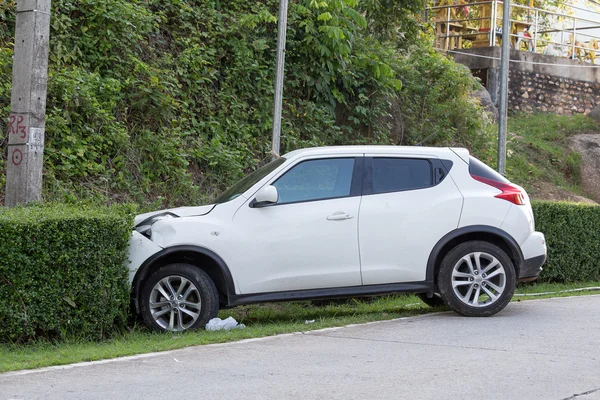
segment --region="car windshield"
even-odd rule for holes
[[[275,160],[274,160],[253,172],[249,175],[239,181],[224,192],[214,200],[216,204],[224,203],[232,200],[236,198],[277,168],[287,160],[282,157]]]

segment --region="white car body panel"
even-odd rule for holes
[[[136,216],[134,220],[134,225],[138,226],[137,225],[151,217],[156,216],[163,214],[168,213],[175,215],[179,217],[198,216],[207,214],[215,207],[214,203],[209,205],[198,206],[192,207],[183,207],[168,209],[141,214]]]
[[[464,197],[464,203],[459,225],[459,228],[476,225],[482,225],[496,228],[500,228],[506,217],[512,205],[510,202],[493,197],[501,192],[500,190],[475,180],[470,176],[468,164],[462,160],[463,154],[454,164],[450,174],[460,191]]]
[[[547,247],[544,234],[540,232],[532,232],[531,234],[520,246],[525,260],[530,259],[536,257],[545,256],[547,253]]]
[[[362,276],[364,285],[391,283],[389,282],[412,282],[426,280],[426,271],[425,266],[435,244],[447,233],[457,228],[463,203],[463,197],[452,180],[447,177],[440,184],[427,188],[363,196],[360,211],[359,233]],[[404,157],[400,154],[375,154],[371,153],[366,156],[395,157]],[[426,158],[437,158],[431,156]]]
[[[132,283],[137,272],[141,265],[149,258],[163,249],[163,248],[159,246],[138,232],[134,230],[130,239],[128,251],[129,268],[128,281]]]
[[[305,154],[301,151],[293,152],[291,157],[286,155],[287,162],[274,173],[252,188],[253,194],[245,204],[239,208],[234,217],[234,224],[239,229],[232,253],[233,257],[231,268],[239,278],[239,293],[243,294],[332,287],[355,286],[361,285],[357,228],[360,196],[279,205],[262,208],[250,208],[249,204],[254,195],[260,188],[271,184],[296,165],[307,160],[329,158],[350,158],[364,156],[360,151],[350,152],[347,149],[329,154]],[[353,218],[337,221],[330,221],[326,218],[336,213],[348,214]]]
[[[524,243],[534,231],[532,227],[533,221],[533,214],[529,205],[511,205],[511,206],[500,228],[514,238],[516,242],[520,245]]]
[[[236,280],[236,270],[230,245],[237,240],[237,230],[232,225],[232,214],[247,200],[241,196],[231,201],[215,206],[209,214],[180,218],[161,219],[152,226],[152,241],[162,248],[167,248],[177,246],[197,246],[215,253],[228,265],[236,287],[238,287]]]
[[[512,205],[510,210],[501,227],[501,229],[505,231],[516,240],[520,247],[525,260],[532,258],[541,256],[546,254],[547,250],[545,238],[543,234],[539,232],[535,232],[535,227],[534,216],[529,197],[523,189],[522,191],[525,198],[525,205]]]
[[[235,240],[228,251],[232,254],[230,267],[238,278],[240,294],[254,293],[361,285],[357,227],[360,196],[335,199],[287,204],[261,208],[251,208],[247,205],[242,206],[235,216],[233,222],[237,228]],[[337,221],[331,221],[326,218],[336,213],[348,214],[353,218]]]

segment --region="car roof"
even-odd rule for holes
[[[331,146],[307,148],[295,150],[282,156],[287,159],[305,156],[316,155],[329,155],[355,153],[370,153],[393,154],[416,155],[440,155],[455,151],[466,151],[465,149],[442,147],[403,146],[365,145],[357,145],[353,146]]]

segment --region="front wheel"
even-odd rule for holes
[[[512,261],[504,251],[491,243],[480,241],[471,241],[459,245],[450,251],[443,259],[438,275],[438,286],[442,297],[452,310],[462,315],[479,317],[493,315],[505,308],[510,301],[515,291],[516,281],[515,269]]]
[[[150,277],[143,287],[140,300],[141,313],[145,323],[153,329],[159,331],[172,331],[179,332],[192,329],[198,329],[204,327],[208,321],[217,316],[219,303],[217,288],[209,276],[202,270],[192,265],[186,264],[171,264],[161,268]]]

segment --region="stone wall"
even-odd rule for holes
[[[600,105],[600,83],[594,83],[532,72],[511,70],[509,78],[509,109],[527,112],[548,112],[561,115],[568,114],[589,113],[595,106]]]
[[[588,113],[595,107],[600,105],[600,68],[595,68],[574,60],[521,51],[510,50],[509,97],[509,109],[527,112],[545,112],[559,114],[571,114]],[[451,54],[456,61],[481,74],[485,72],[487,77],[486,88],[490,94],[493,102],[497,105],[499,94],[500,47],[487,47],[459,51]]]

